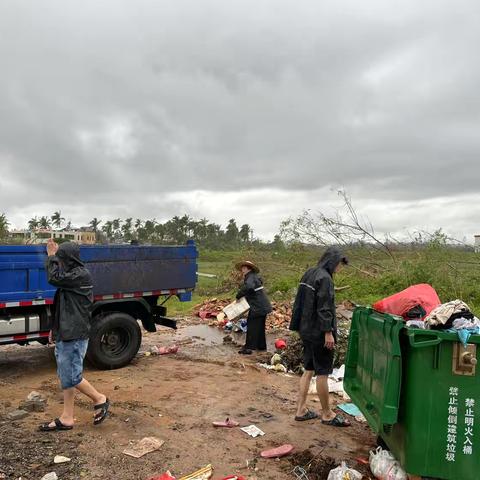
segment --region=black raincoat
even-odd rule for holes
[[[54,318],[52,330],[56,341],[66,341],[84,339],[88,339],[89,335],[91,315],[91,308],[93,300],[93,288],[91,275],[80,259],[80,248],[76,243],[68,242],[60,245],[56,255],[48,257],[46,263],[47,279],[49,283],[57,288],[54,300]]]
[[[244,282],[237,294],[236,298],[245,297],[250,306],[247,322],[247,331],[245,349],[254,350],[266,350],[266,340],[265,329],[266,317],[272,310],[271,304],[265,292],[261,278],[254,271],[249,271],[244,278]]]
[[[324,343],[325,332],[331,332],[337,341],[337,329],[333,272],[342,261],[346,261],[340,250],[335,247],[329,247],[319,261],[317,266],[306,271],[301,280],[298,289],[293,308],[290,330],[298,331],[302,339],[316,343]]]

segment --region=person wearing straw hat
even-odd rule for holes
[[[265,292],[262,280],[259,275],[259,269],[253,262],[246,260],[236,264],[236,268],[241,271],[243,278],[243,283],[236,296],[237,300],[245,296],[250,308],[247,319],[247,330],[245,346],[238,352],[241,354],[251,354],[253,350],[266,351],[266,340],[265,329],[266,317],[272,310],[271,304]]]

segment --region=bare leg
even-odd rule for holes
[[[300,417],[307,413],[307,409],[306,404],[309,387],[313,376],[314,371],[305,371],[302,376],[300,380],[300,385],[297,405],[297,409],[296,416]]]
[[[86,379],[82,379],[82,380],[75,388],[85,395],[89,397],[95,405],[103,403],[106,401],[106,396],[98,392]]]
[[[320,402],[322,406],[322,412],[321,416],[322,420],[327,421],[332,420],[336,416],[334,412],[330,409],[329,398],[328,376],[319,375],[316,380],[316,384],[317,392]]]
[[[68,389],[64,389],[63,392],[64,401],[63,412],[59,419],[63,425],[68,426],[74,426],[74,404],[75,388],[70,388]],[[55,422],[53,421],[49,424],[50,428],[55,426]]]

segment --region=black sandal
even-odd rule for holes
[[[318,418],[318,414],[310,410],[306,410],[308,411],[302,416],[295,416],[295,421],[305,421],[312,420]]]
[[[238,353],[242,355],[250,355],[252,354],[252,350],[246,348],[242,348]]]
[[[103,422],[108,415],[110,404],[108,397],[105,402],[94,406],[94,410],[100,410],[99,412],[94,415],[94,425],[98,425]]]
[[[337,414],[332,420],[327,420],[329,421],[322,420],[322,424],[323,424],[336,427],[348,427],[352,424],[341,415]]]
[[[73,426],[64,425],[59,418],[55,418],[54,421],[55,425],[51,426],[50,423],[46,423],[39,426],[39,431],[45,432],[58,431],[65,431],[73,429]]]

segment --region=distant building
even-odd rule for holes
[[[25,230],[14,230],[10,231],[10,237],[15,240],[20,241],[26,244],[39,244],[46,243],[47,239],[51,238],[55,240],[69,241],[73,241],[80,244],[96,244],[96,233],[89,227],[84,227],[79,229],[64,230],[42,229],[37,229],[33,231]]]
[[[480,253],[480,235],[476,235],[474,236],[475,240],[475,252]]]

